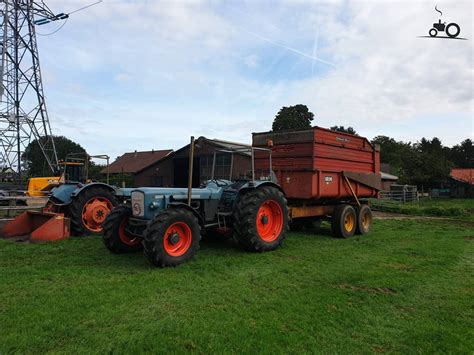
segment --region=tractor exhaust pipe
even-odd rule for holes
[[[191,205],[192,191],[193,171],[194,151],[194,140],[195,140],[194,136],[191,136],[190,148],[189,155],[188,178],[188,184],[187,203],[190,207]]]

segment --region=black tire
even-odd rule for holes
[[[448,24],[445,30],[446,33],[448,37],[452,38],[456,38],[460,33],[460,28],[458,24],[454,23],[449,23],[451,24]],[[450,34],[449,29],[452,28],[453,26],[456,30],[456,32],[454,34]]]
[[[235,208],[234,215],[234,237],[242,248],[249,251],[260,252],[273,250],[279,247],[285,238],[288,227],[288,211],[287,202],[282,192],[275,187],[265,186],[248,192],[241,196]],[[258,215],[260,208],[264,205],[269,203],[277,210],[277,215],[281,214],[281,220],[271,224],[276,228],[269,230],[271,236],[264,240],[258,231]],[[268,217],[262,216],[266,221],[261,221],[263,229],[268,222]]]
[[[348,238],[353,236],[356,230],[357,221],[356,218],[356,213],[354,209],[351,205],[346,204],[342,204],[335,207],[333,215],[331,219],[331,224],[333,236],[340,238]]]
[[[112,207],[118,206],[118,202],[114,194],[106,188],[101,186],[91,186],[82,191],[73,199],[69,205],[69,215],[71,219],[71,228],[74,235],[83,235],[88,234],[99,235],[102,233],[102,229],[99,224],[97,228],[91,229],[83,219],[83,210],[85,205],[93,198],[107,200],[111,203]],[[103,212],[100,217],[103,222],[108,214],[103,215]]]
[[[436,37],[438,32],[435,28],[433,28],[429,30],[429,33],[430,37]]]
[[[373,219],[371,210],[369,206],[367,205],[360,205],[362,206],[357,206],[355,210],[356,210],[357,224],[355,233],[359,235],[365,235],[369,233],[372,225],[372,221]]]
[[[121,205],[114,208],[108,215],[103,224],[103,241],[106,247],[112,252],[118,254],[136,252],[142,250],[142,238],[131,236],[126,232],[125,228],[132,213],[131,207]]]
[[[145,255],[150,262],[155,265],[160,267],[173,266],[179,265],[192,259],[199,248],[199,244],[201,239],[201,230],[199,222],[192,212],[182,208],[171,208],[162,212],[151,221],[150,221],[144,234],[143,246]],[[186,251],[180,255],[171,255],[167,249],[166,245],[171,245],[170,239],[173,235],[167,233],[170,227],[177,224],[178,223],[185,228],[189,228],[191,234],[189,247],[183,248]],[[183,237],[181,236],[175,244],[179,243]]]

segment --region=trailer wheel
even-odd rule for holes
[[[77,235],[91,234],[98,235],[102,233],[102,224],[113,207],[117,206],[118,204],[116,197],[110,190],[100,186],[91,186],[82,191],[72,200],[69,206],[69,214],[71,218],[71,227],[74,234]]]
[[[145,255],[152,264],[160,267],[171,266],[175,266],[188,261],[193,258],[199,248],[199,243],[201,239],[200,226],[198,221],[192,212],[182,208],[172,208],[166,210],[161,213],[150,222],[144,234],[143,246]]]
[[[344,238],[348,238],[354,235],[356,229],[357,221],[356,217],[356,213],[354,209],[351,205],[345,204],[335,206],[333,215],[331,221],[332,232],[335,237]]]
[[[111,251],[116,254],[135,252],[142,249],[142,238],[131,235],[125,230],[132,212],[130,207],[126,206],[117,206],[109,213],[103,225],[103,241],[106,247]]]
[[[287,202],[282,192],[273,187],[267,186],[247,192],[247,193],[240,197],[234,212],[234,235],[239,244],[246,250],[260,252],[273,250],[279,247],[283,241],[288,227],[288,211]]]
[[[370,207],[366,205],[361,205],[356,208],[357,221],[356,234],[364,235],[369,233],[372,223],[372,213]]]

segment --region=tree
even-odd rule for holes
[[[310,112],[307,106],[302,104],[297,104],[297,105],[286,107],[282,107],[277,114],[273,122],[272,129],[274,131],[311,128],[311,122],[314,118],[314,114]]]
[[[453,146],[450,152],[450,158],[456,167],[463,168],[474,168],[474,147],[472,139],[466,139],[457,145]]]
[[[330,127],[330,130],[339,132],[348,133],[353,135],[357,135],[357,134],[354,128],[350,126],[346,128],[343,126],[339,126],[335,125],[335,126]]]
[[[410,142],[407,143],[399,141],[389,137],[380,135],[374,138],[371,142],[372,144],[376,144],[380,146],[380,159],[381,163],[390,164],[390,169],[389,173],[393,174],[399,177],[400,182],[406,181],[405,176],[405,161],[413,158],[411,157],[412,151],[412,146]]]
[[[386,163],[390,164],[390,173],[398,176],[400,184],[410,184],[425,188],[439,187],[448,179],[452,164],[449,159],[450,149],[443,146],[441,141],[436,137],[431,140],[423,138],[418,142],[414,144],[396,141],[392,138],[385,136],[376,136],[371,143],[380,145],[381,163]]]
[[[22,155],[22,159],[28,168],[28,174],[30,177],[37,176],[46,176],[52,174],[41,150],[37,140],[33,140],[26,148]],[[54,142],[56,147],[57,155],[59,160],[64,160],[69,153],[86,153],[85,149],[77,143],[63,136],[54,136]]]
[[[438,187],[448,179],[453,164],[448,160],[449,152],[449,148],[443,146],[441,142],[438,138],[434,137],[431,141],[427,139],[423,138],[418,142],[413,145],[413,149],[418,156],[418,164],[415,164],[412,168],[412,183],[424,187]]]

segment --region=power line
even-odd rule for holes
[[[37,31],[37,35],[42,36],[48,36],[52,35],[56,33],[64,27],[68,21],[68,18],[66,18],[63,24],[57,28],[57,29],[50,33],[46,34],[42,34],[38,32]]]
[[[78,9],[68,13],[68,15],[70,15],[77,12],[81,11],[87,8],[91,7],[100,3],[104,1],[103,0],[99,0],[94,3],[90,4]]]

